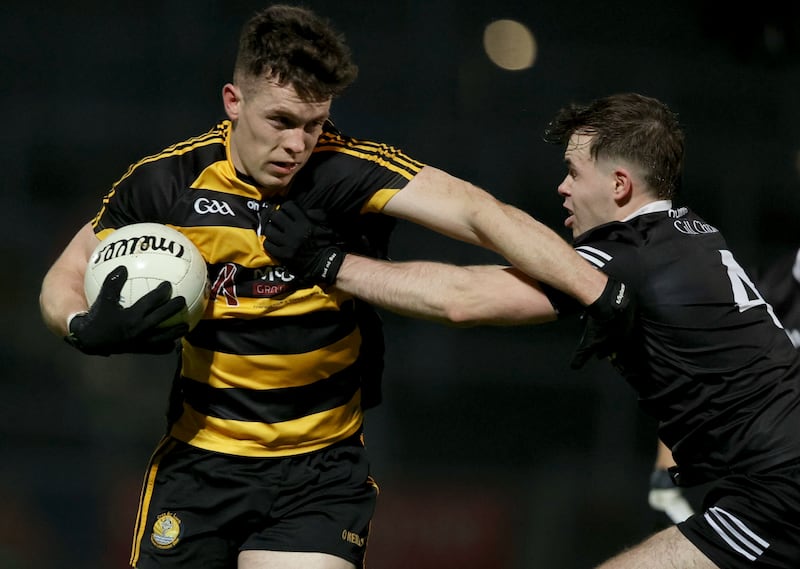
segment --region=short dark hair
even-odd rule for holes
[[[622,93],[595,100],[587,105],[571,104],[561,109],[547,127],[544,136],[546,142],[565,146],[575,132],[593,135],[590,151],[592,158],[605,156],[625,159],[643,168],[646,181],[660,199],[672,199],[680,189],[684,154],[684,135],[676,115],[662,101],[634,93]]]
[[[342,36],[325,20],[305,8],[276,4],[257,12],[247,21],[242,30],[234,70],[234,81],[246,88],[247,80],[267,78],[276,80],[280,85],[292,85],[302,99],[310,101],[320,101],[338,96],[355,80],[358,70],[351,58],[351,53]]]

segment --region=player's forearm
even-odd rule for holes
[[[337,277],[336,288],[363,299],[372,304],[404,315],[450,323],[452,317],[448,315],[448,304],[443,294],[448,285],[448,281],[455,280],[452,275],[443,275],[436,271],[434,263],[422,262],[412,262],[394,263],[348,254],[345,259]],[[459,267],[453,267],[453,271],[460,271]]]
[[[82,279],[66,268],[54,265],[44,278],[39,298],[40,309],[43,320],[48,329],[55,334],[62,337],[67,335],[67,320],[70,315],[87,309],[88,307],[83,290]]]
[[[600,296],[607,279],[603,274],[592,267],[577,254],[567,242],[552,230],[517,208],[501,202],[484,190],[435,168],[427,166],[385,205],[384,213],[417,223],[450,237],[481,246],[497,252],[513,265],[540,282],[546,283],[572,296],[585,305],[590,304]]]
[[[540,282],[544,282],[569,294],[585,305],[589,305],[599,297],[607,281],[607,277],[601,272],[595,269],[575,252],[571,245],[549,228],[517,208],[497,201],[494,207],[480,209],[475,212],[475,223],[476,231],[484,245],[498,252],[513,265]]]
[[[98,242],[90,225],[86,224],[79,230],[65,249],[46,274],[43,280],[39,299],[41,315],[46,326],[56,335],[63,336],[67,334],[67,319],[70,315],[84,310],[88,308],[83,286],[83,282],[86,264],[94,248]]]
[[[335,284],[339,289],[361,298],[374,305],[405,315],[449,324],[466,326],[482,324],[495,325],[509,325],[545,322],[555,319],[555,313],[547,299],[535,285],[509,268],[494,266],[461,267],[433,262],[420,261],[395,263],[347,254]]]

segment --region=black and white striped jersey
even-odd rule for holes
[[[753,471],[800,458],[800,358],[771,307],[732,254],[720,232],[687,208],[673,209],[670,202],[654,202],[623,222],[612,222],[590,230],[576,239],[574,246],[581,255],[599,269],[633,287],[638,308],[637,329],[626,346],[620,346],[614,363],[637,392],[643,409],[659,420],[659,436],[672,450],[678,464],[681,484],[700,482],[727,472]]]

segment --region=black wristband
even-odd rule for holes
[[[333,284],[337,277],[345,256],[344,252],[336,246],[330,246],[323,250],[318,256],[316,269],[310,272],[309,276],[314,277],[327,284]]]
[[[110,356],[110,352],[97,349],[88,349],[80,340],[78,333],[84,320],[88,315],[88,311],[82,311],[68,316],[67,322],[68,334],[63,338],[66,343],[71,346],[88,355]]]
[[[609,277],[607,282],[599,298],[586,308],[587,313],[599,322],[604,322],[613,319],[616,314],[624,310],[630,301],[628,288],[624,282],[618,281]]]

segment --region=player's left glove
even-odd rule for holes
[[[598,299],[587,307],[583,316],[585,323],[581,339],[573,355],[571,363],[572,369],[580,369],[593,356],[599,359],[611,357],[630,335],[633,328],[635,311],[635,305],[633,301],[633,292],[625,283],[609,277],[606,286]]]
[[[305,211],[293,201],[286,201],[278,209],[266,208],[262,211],[262,230],[265,237],[264,249],[270,256],[281,261],[300,279],[317,283],[332,284],[335,280],[345,256],[344,251],[340,248],[337,234],[325,224],[326,218],[323,210],[313,210]]]
[[[650,490],[648,496],[648,502],[652,509],[666,514],[674,524],[680,523],[689,517],[694,514],[693,508],[685,498],[680,488],[675,486],[667,470],[663,469],[657,469],[652,472],[650,480]]]

